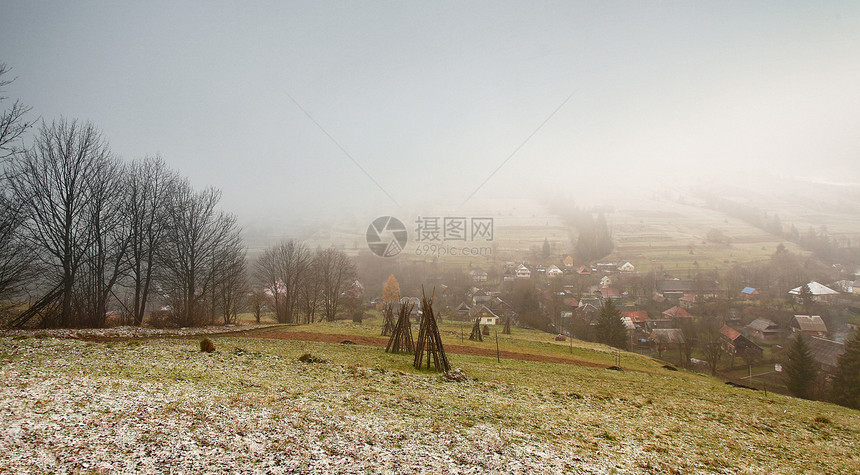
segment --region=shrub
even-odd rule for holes
[[[215,347],[214,343],[211,339],[207,338],[204,338],[204,339],[200,341],[200,348],[201,352],[205,352],[210,353],[215,351]]]

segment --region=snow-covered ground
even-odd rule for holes
[[[363,396],[369,388],[327,387],[331,379],[375,378],[394,379],[407,385],[443,384],[438,376],[415,376],[328,364],[307,365],[272,355],[239,351],[206,354],[168,344],[115,345],[50,339],[4,340],[3,350],[16,356],[0,369],[0,472],[27,473],[156,473],[494,473],[601,472],[601,465],[588,464],[525,432],[477,423],[469,427],[454,427],[433,421],[433,410],[405,414],[382,399]],[[209,377],[215,373],[230,384],[222,384]],[[276,384],[258,377],[270,373]],[[249,378],[243,369],[253,367],[254,376]],[[408,406],[426,406],[408,399]]]
[[[0,339],[0,473],[643,473],[855,473],[860,463],[860,415],[855,411],[826,404],[735,388],[685,372],[610,371],[596,368],[458,355],[450,358],[464,369],[469,380],[451,383],[438,375],[411,369],[411,355],[391,355],[376,347],[237,337],[215,337],[215,353],[200,353],[196,339],[165,338],[99,341],[20,335]],[[314,354],[316,363],[299,362],[304,353]]]

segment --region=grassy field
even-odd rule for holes
[[[615,243],[615,252],[604,260],[631,261],[641,273],[662,267],[668,273],[694,269],[696,264],[703,270],[726,269],[737,263],[760,261],[769,258],[781,242],[792,252],[800,252],[799,247],[739,220],[719,212],[692,205],[680,204],[674,201],[656,198],[643,198],[634,206],[624,206],[607,215],[607,221],[611,226]],[[727,239],[723,243],[708,241],[707,236],[711,229],[719,230]],[[681,279],[687,275],[678,275]]]
[[[410,355],[389,355],[380,347],[227,336],[215,337],[216,353],[200,353],[195,338],[165,338],[102,342],[20,336],[0,338],[0,413],[4,419],[0,472],[70,472],[165,471],[180,468],[189,471],[388,473],[856,473],[860,465],[860,413],[836,406],[730,387],[696,373],[666,370],[650,358],[628,353],[622,357],[623,372],[584,366],[451,354],[448,358],[470,378],[466,382],[449,382],[435,374],[412,369]],[[546,334],[521,330],[499,340],[500,348],[611,365],[616,361],[608,347],[580,342],[553,342]],[[338,322],[286,328],[280,330],[376,336],[379,325]],[[442,330],[446,344],[494,346],[494,341],[461,343],[458,323],[444,323]],[[298,361],[307,352],[323,361],[310,364]]]

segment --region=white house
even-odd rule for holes
[[[516,270],[516,278],[521,279],[529,279],[531,276],[531,271],[523,264],[521,264]]]
[[[555,278],[563,275],[564,274],[562,270],[558,267],[556,265],[552,265],[546,270],[546,274],[548,278]]]
[[[621,265],[618,269],[622,272],[634,272],[635,270],[635,266],[628,261]]]
[[[823,285],[814,281],[810,281],[807,285],[815,301],[825,301],[835,295],[840,293]],[[796,296],[800,296],[800,293],[803,286],[799,286],[789,291],[789,294]]]

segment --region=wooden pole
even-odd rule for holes
[[[497,362],[500,363],[500,354],[499,347],[498,332],[496,329],[495,334],[496,339],[497,355]]]

